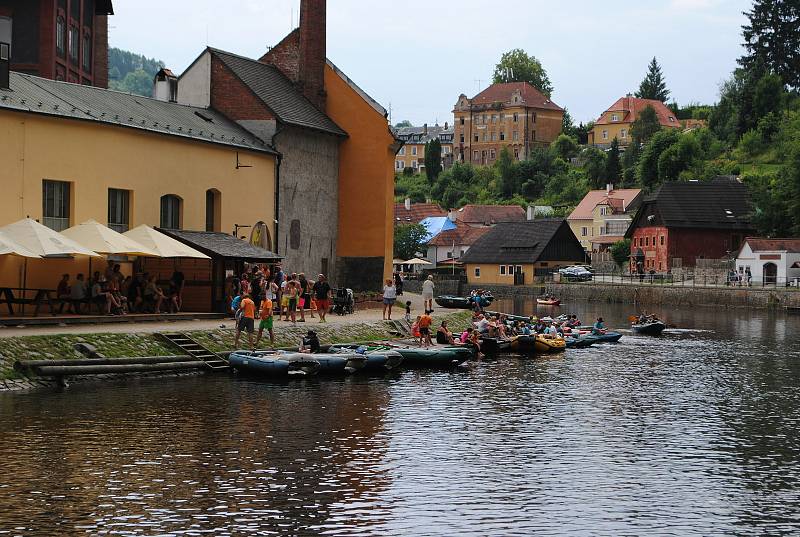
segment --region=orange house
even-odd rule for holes
[[[391,133],[386,117],[387,111],[363,91],[328,59],[325,71],[325,88],[327,95],[326,114],[349,134],[339,147],[339,214],[337,251],[342,265],[346,268],[350,280],[359,278],[358,272],[365,271],[363,279],[369,279],[368,273],[375,270],[375,263],[381,263],[384,277],[390,275],[392,270],[394,195],[394,160],[400,144]]]

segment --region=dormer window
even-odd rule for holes
[[[673,123],[675,122],[675,118],[673,116],[669,116],[668,118],[669,122]]]
[[[614,122],[618,122],[619,120],[619,115],[617,114],[612,114],[611,117],[611,121]]]

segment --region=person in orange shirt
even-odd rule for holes
[[[240,309],[242,313],[237,325],[234,347],[238,348],[239,344],[240,335],[243,330],[247,332],[248,336],[248,341],[251,349],[254,349],[253,339],[256,305],[247,292],[243,297],[240,303]]]
[[[255,346],[258,347],[260,341],[263,335],[264,328],[268,330],[270,341],[270,345],[273,346],[275,342],[273,328],[273,304],[271,299],[267,298],[262,300],[261,307],[259,329],[256,340]]]
[[[418,323],[420,335],[420,345],[424,347],[428,347],[432,345],[430,330],[433,321],[429,310],[425,310],[424,314],[420,318]]]

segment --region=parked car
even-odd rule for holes
[[[583,266],[571,266],[562,268],[558,271],[561,276],[569,281],[587,281],[592,280],[592,272]]]

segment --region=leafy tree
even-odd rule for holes
[[[622,177],[622,171],[620,159],[619,142],[616,136],[614,137],[607,155],[605,173],[606,181],[610,183],[618,185]]]
[[[648,71],[639,88],[635,95],[639,98],[657,100],[665,103],[670,93],[666,86],[666,84],[661,69],[655,56],[648,65]]]
[[[677,180],[682,172],[689,169],[701,155],[700,145],[693,136],[685,135],[679,138],[677,142],[665,149],[660,155],[657,162],[658,175],[658,179],[660,183]]]
[[[422,247],[428,234],[426,228],[420,224],[406,224],[396,226],[394,232],[394,256],[406,260],[415,257]]]
[[[413,127],[412,123],[408,120],[407,119],[402,121],[395,124],[395,128],[400,128]]]
[[[639,114],[636,120],[632,123],[631,128],[632,144],[638,146],[647,142],[661,129],[661,125],[656,112],[652,106],[646,106]]]
[[[575,157],[579,149],[577,140],[572,136],[565,134],[560,134],[551,144],[551,148],[555,153],[556,155],[565,160],[569,160],[570,158]]]
[[[573,120],[567,108],[564,108],[564,111],[562,119],[562,134],[565,134],[569,136],[574,136],[576,133],[576,128]]]
[[[500,62],[496,65],[493,77],[493,83],[524,82],[528,82],[549,98],[552,94],[553,88],[546,72],[540,61],[533,56],[527,54],[523,49],[514,49],[505,53],[501,57]]]
[[[618,267],[622,268],[628,265],[629,258],[631,250],[631,239],[624,239],[614,243],[610,248],[612,258]]]
[[[152,86],[155,75],[164,65],[163,60],[149,59],[144,56],[113,47],[109,51],[109,88],[117,90],[147,96],[152,96]]]
[[[501,197],[508,199],[512,198],[517,191],[517,171],[511,154],[508,147],[504,147],[501,151],[495,165],[499,173],[500,179],[500,193]]]
[[[605,178],[607,157],[605,153],[599,149],[590,147],[584,150],[583,156],[586,160],[584,167],[586,172],[590,187],[596,189],[600,189],[604,187],[605,183]]]
[[[800,89],[800,21],[800,3],[796,0],[754,0],[752,10],[746,13],[750,23],[743,27],[744,46],[748,53],[738,61],[744,68],[749,70],[759,62],[779,75],[784,83],[796,89]]]
[[[678,141],[679,134],[673,129],[664,129],[654,135],[642,151],[637,167],[637,177],[642,187],[648,190],[654,189],[659,183],[659,159],[662,153]]]
[[[433,183],[442,171],[442,162],[441,164],[442,147],[439,138],[435,138],[425,144],[425,155],[424,159],[425,163],[425,171],[429,183]]]
[[[109,85],[116,90],[148,97],[152,95],[153,83],[154,74],[152,77],[142,69],[138,69],[127,73],[122,80],[117,83]]]

